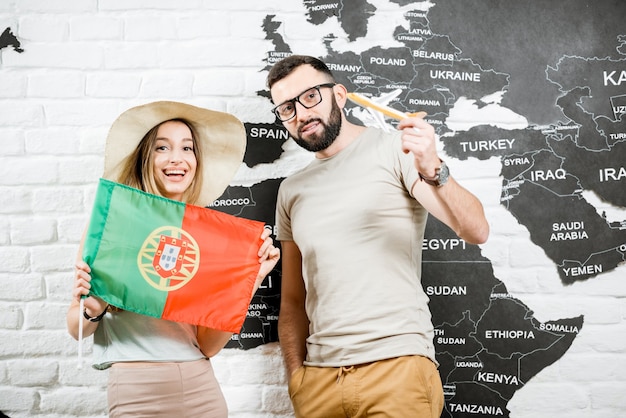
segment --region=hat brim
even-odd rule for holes
[[[198,140],[202,145],[203,187],[196,205],[206,206],[222,195],[243,160],[246,146],[246,132],[243,123],[231,114],[206,109],[179,102],[159,101],[131,108],[120,115],[111,127],[106,141],[103,177],[113,181],[117,181],[125,159],[136,149],[140,141],[151,128],[167,120],[179,118],[191,123],[198,136]]]

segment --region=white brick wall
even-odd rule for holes
[[[72,269],[79,238],[86,222],[96,182],[102,171],[104,141],[108,127],[123,109],[154,100],[173,99],[227,111],[248,122],[269,122],[269,104],[254,94],[264,87],[263,53],[272,47],[260,28],[265,15],[279,13],[285,30],[301,53],[322,54],[322,44],[310,40],[309,27],[303,27],[304,12],[300,1],[254,0],[228,1],[190,0],[183,3],[169,0],[0,0],[0,31],[9,26],[22,43],[25,52],[19,55],[9,47],[0,51],[0,410],[14,417],[100,417],[105,415],[107,373],[88,368],[91,339],[85,340],[85,368],[77,369],[77,344],[65,331],[64,317],[71,287]],[[498,162],[481,162],[479,171],[472,161],[451,162],[453,173],[485,203],[493,231],[490,242],[483,246],[484,255],[491,259],[497,276],[543,320],[585,314],[585,327],[567,354],[517,393],[509,405],[513,417],[618,417],[626,406],[623,390],[626,382],[626,287],[623,283],[623,271],[606,274],[602,278],[564,288],[543,252],[529,242],[528,234],[501,206],[493,190],[499,188]],[[272,344],[248,351],[224,350],[212,361],[234,418],[278,418],[291,416],[278,344]]]

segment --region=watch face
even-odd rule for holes
[[[442,162],[439,173],[439,177],[438,182],[441,186],[447,182],[449,175],[449,170],[447,166],[444,162]]]

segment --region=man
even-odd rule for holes
[[[489,231],[481,203],[450,176],[447,168],[436,153],[434,128],[421,118],[412,117],[401,121],[398,127],[401,131],[388,134],[379,129],[362,127],[348,122],[342,110],[347,100],[346,87],[336,83],[331,72],[322,61],[310,56],[291,56],[275,64],[268,75],[268,86],[275,106],[274,113],[300,146],[315,153],[315,160],[301,171],[284,180],[279,191],[277,206],[277,238],[281,243],[283,256],[279,338],[289,378],[289,391],[297,417],[440,417],[444,399],[433,346],[433,329],[427,298],[421,286],[421,249],[427,214],[431,213],[455,231],[465,241],[478,244],[486,241]]]

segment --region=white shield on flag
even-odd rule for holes
[[[159,264],[164,270],[169,271],[176,266],[177,257],[180,252],[181,248],[178,246],[174,246],[170,244],[165,244],[164,248],[159,261]]]

